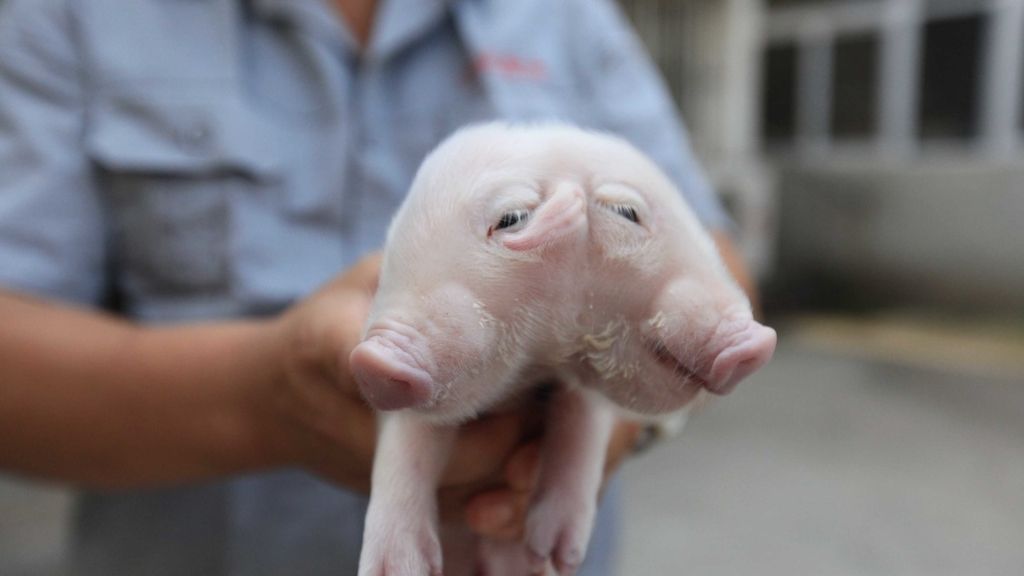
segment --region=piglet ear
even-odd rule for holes
[[[536,209],[522,229],[508,234],[502,239],[503,246],[516,251],[526,251],[535,249],[565,237],[585,227],[586,223],[586,201],[583,189],[577,183],[563,182],[555,186],[553,193]]]

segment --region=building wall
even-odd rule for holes
[[[780,180],[780,242],[774,297],[795,306],[935,306],[992,313],[1014,310],[1024,314],[1024,165],[995,165],[951,159],[907,166],[814,168],[807,166],[783,170]]]

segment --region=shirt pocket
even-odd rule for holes
[[[272,143],[274,139],[262,132],[259,120],[245,115],[246,108],[224,96],[202,90],[133,89],[103,95],[90,107],[85,138],[86,151],[99,169],[98,178],[109,207],[111,252],[115,278],[129,299],[226,290],[231,279],[232,223],[232,201],[241,191],[262,192],[280,185],[281,171]]]

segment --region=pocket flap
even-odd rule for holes
[[[281,169],[271,128],[249,111],[244,103],[232,101],[232,97],[209,90],[140,90],[136,89],[102,94],[90,108],[85,137],[86,148],[92,159],[109,170],[184,173],[207,173],[221,171],[239,171],[257,178],[274,177]]]

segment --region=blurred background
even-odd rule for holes
[[[780,329],[780,347],[772,363],[729,398],[697,414],[682,438],[627,467],[627,536],[624,574],[1024,575],[1024,67],[1024,0],[629,0],[624,5],[662,69],[691,131],[693,143],[737,220],[743,248],[761,280],[769,323]]]
[[[626,516],[622,574],[1024,575],[1024,204],[1024,0],[623,0],[623,6],[656,59],[691,131],[692,143],[736,219],[741,245],[763,286],[765,314],[782,336],[775,361],[727,400],[714,403],[693,418],[685,435],[626,465]],[[60,575],[72,494],[64,490],[0,476],[0,576]]]

